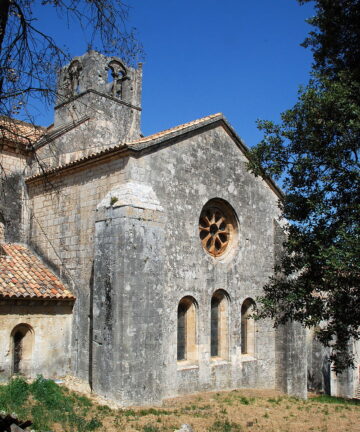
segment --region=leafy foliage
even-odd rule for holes
[[[282,181],[285,194],[281,205],[284,217],[289,223],[282,261],[276,268],[277,274],[265,287],[265,295],[260,299],[262,306],[259,316],[274,318],[276,325],[292,320],[298,320],[306,326],[317,326],[317,338],[326,346],[332,346],[331,360],[335,371],[339,372],[353,364],[353,356],[349,347],[352,339],[360,339],[360,316],[358,309],[360,298],[360,191],[359,160],[360,130],[360,83],[358,71],[360,38],[358,26],[353,26],[359,13],[360,1],[351,0],[335,2],[316,0],[317,15],[309,21],[317,28],[305,42],[305,46],[311,46],[314,52],[315,64],[312,78],[307,86],[299,91],[298,101],[295,106],[282,114],[282,123],[277,125],[270,121],[259,121],[258,126],[264,133],[264,138],[251,152],[250,168],[256,175],[271,176]],[[333,39],[342,29],[346,29],[342,39]],[[356,40],[356,47],[350,54],[349,49]],[[337,14],[340,3],[345,9]],[[354,63],[353,54],[358,59]]]
[[[360,48],[359,44],[360,36],[360,2],[357,0],[316,0],[315,5],[316,15],[306,21],[315,28],[304,41],[303,46],[311,48],[313,52],[315,61],[314,66],[315,70],[336,80],[339,73],[347,72],[351,74],[355,79],[359,80],[360,76]],[[300,5],[313,0],[299,0]]]

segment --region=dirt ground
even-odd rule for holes
[[[111,432],[115,431],[172,432],[185,423],[189,424],[195,432],[248,432],[252,431],[275,432],[360,432],[360,403],[353,401],[348,402],[335,399],[317,398],[311,395],[307,401],[291,398],[271,390],[245,390],[199,393],[195,395],[166,400],[161,407],[132,408],[120,410],[112,410],[106,406],[93,405],[91,415],[95,415],[102,423],[102,427],[98,430]]]

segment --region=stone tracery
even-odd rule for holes
[[[235,227],[234,221],[234,217],[231,213],[231,210],[224,204],[216,200],[211,200],[205,206],[200,216],[199,223],[199,233],[202,245],[206,252],[215,257],[222,255],[228,247],[232,237],[232,233]]]

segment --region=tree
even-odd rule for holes
[[[314,55],[314,70],[333,79],[337,79],[338,75],[345,72],[350,73],[358,82],[360,78],[360,48],[359,44],[360,36],[360,2],[357,0],[339,0],[335,1],[327,0],[315,0],[316,15],[306,21],[317,29],[311,32],[304,42],[302,46],[311,48]],[[301,5],[313,0],[298,0]]]
[[[30,99],[39,99],[43,102],[52,104],[54,100],[57,70],[65,63],[70,60],[70,55],[62,46],[49,35],[42,32],[36,19],[33,15],[34,4],[33,0],[0,0],[0,115],[11,119],[20,115],[22,119],[29,122],[34,121],[28,108]],[[121,55],[125,60],[129,62],[141,53],[141,47],[136,41],[133,30],[127,31],[126,24],[129,8],[122,0],[41,0],[41,8],[54,8],[68,22],[73,22],[84,29],[88,33],[90,47],[97,42],[98,48],[109,54]],[[0,134],[7,135],[21,134],[21,130],[10,121],[2,121],[0,127]]]
[[[281,124],[277,125],[270,121],[259,121],[258,127],[264,132],[264,138],[251,152],[250,170],[256,175],[271,176],[282,181],[285,196],[281,206],[284,218],[288,221],[287,238],[284,244],[284,254],[274,276],[264,288],[264,294],[260,299],[259,317],[273,317],[276,326],[291,320],[298,320],[305,326],[318,328],[317,337],[326,346],[331,346],[333,368],[337,373],[354,364],[352,351],[348,349],[351,341],[360,339],[360,227],[360,191],[359,160],[360,130],[360,47],[360,30],[358,25],[360,14],[360,1],[352,0],[315,0],[316,15],[308,21],[316,28],[304,42],[304,46],[311,47],[314,57],[312,76],[307,86],[299,91],[298,101],[293,108],[281,114]]]

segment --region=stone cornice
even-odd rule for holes
[[[77,95],[72,97],[61,103],[56,106],[55,105],[55,110],[67,105],[68,104],[73,102],[74,101],[87,94],[92,93],[110,100],[119,104],[124,105],[133,109],[140,111],[142,111],[142,108],[131,104],[106,94],[93,89],[89,89],[83,92],[82,92]]]

